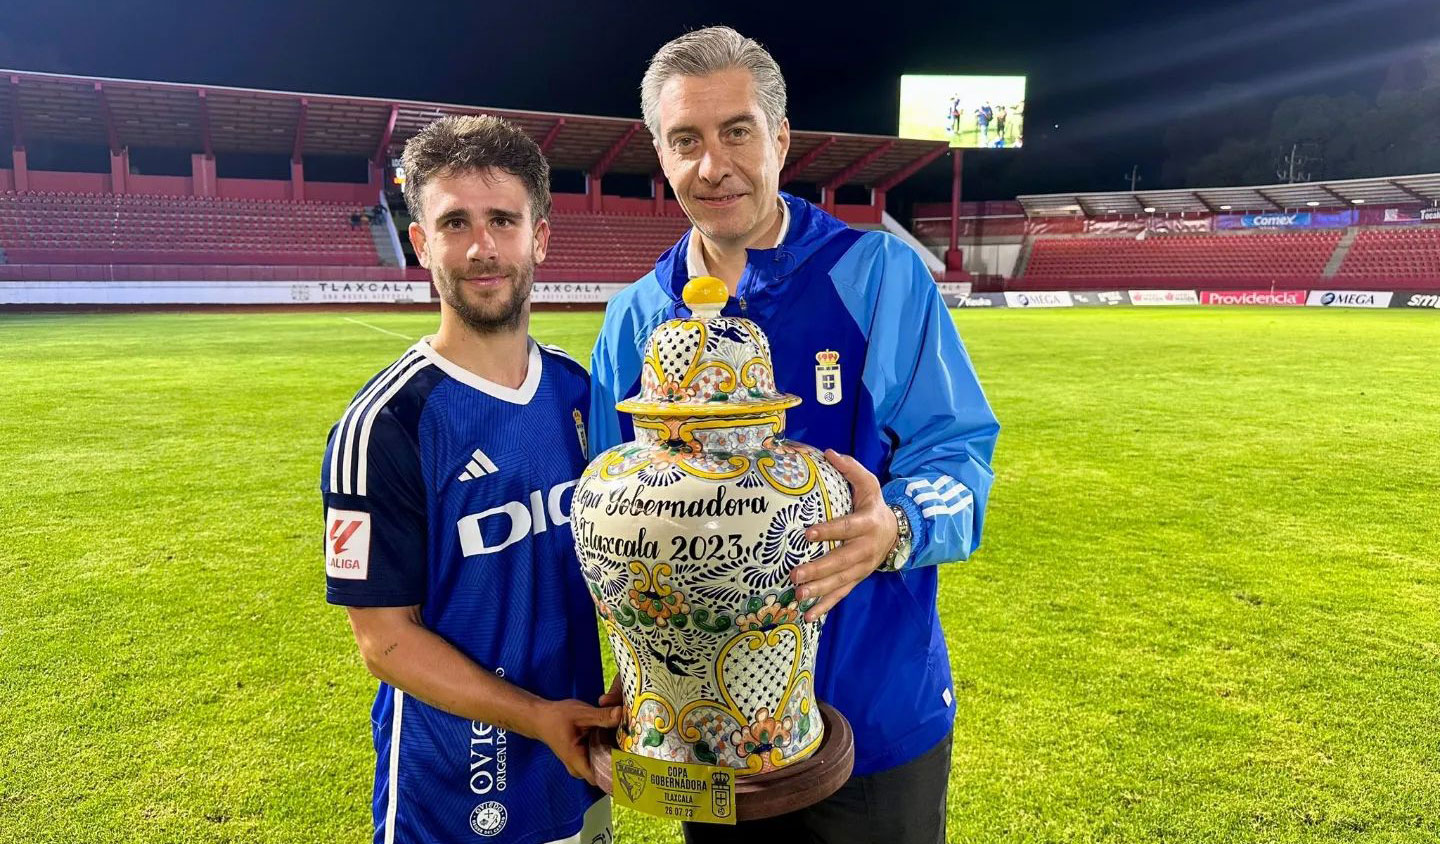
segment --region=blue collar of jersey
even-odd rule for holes
[[[777,297],[805,263],[835,237],[850,230],[847,225],[806,200],[781,192],[778,196],[789,206],[790,226],[783,243],[772,249],[748,249],[747,273],[752,275],[756,295],[767,299]],[[689,279],[687,263],[689,240],[694,232],[693,228],[657,260],[655,271],[657,279],[668,290],[673,304],[681,303],[681,291]],[[725,312],[730,314],[733,304]]]

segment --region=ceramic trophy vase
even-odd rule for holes
[[[694,316],[665,322],[652,333],[645,348],[640,394],[616,405],[632,416],[636,440],[607,450],[588,465],[573,496],[572,523],[579,560],[609,641],[622,683],[626,714],[616,738],[620,750],[658,759],[732,767],[741,775],[777,770],[806,759],[820,746],[824,730],[813,688],[813,671],[821,627],[802,618],[812,602],[800,602],[788,577],[792,568],[823,555],[833,544],[807,541],[804,529],[851,511],[849,485],[817,449],[784,438],[785,411],[801,399],[776,391],[768,341],[753,321],[719,316],[729,293],[717,278],[691,280],[683,295]]]

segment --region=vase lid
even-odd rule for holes
[[[622,412],[647,416],[741,416],[780,411],[801,404],[800,397],[776,391],[769,342],[761,328],[748,319],[720,315],[730,296],[724,281],[707,275],[689,280],[681,295],[692,316],[664,322],[649,335],[642,364],[640,393],[615,405]]]

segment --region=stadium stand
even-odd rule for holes
[[[0,282],[19,282],[1,290],[26,290],[20,303],[42,303],[58,285],[78,281],[89,301],[105,304],[107,284],[121,282],[129,301],[152,301],[136,291],[147,281],[174,281],[192,287],[210,282],[426,281],[426,271],[402,265],[405,217],[374,228],[352,223],[352,215],[383,201],[401,213],[394,162],[406,141],[439,116],[491,113],[507,118],[533,136],[556,172],[583,176],[584,193],[555,193],[550,253],[536,281],[585,284],[629,282],[645,272],[689,225],[673,199],[666,199],[651,136],[639,119],[557,114],[446,104],[64,75],[7,70],[0,77],[0,149],[10,149],[9,167],[0,161]],[[793,131],[781,184],[806,183],[817,187],[821,205],[849,223],[874,227],[885,223],[885,193],[946,153],[945,143],[872,135]],[[353,164],[354,181],[325,182],[306,177],[310,156],[325,157],[329,173],[344,159]],[[42,170],[31,166],[58,148],[95,152],[74,170]],[[222,175],[228,157],[268,160],[268,179]],[[610,174],[629,177],[632,191],[650,182],[650,197],[606,195],[603,181]],[[141,172],[131,151],[167,150],[167,174]],[[869,204],[839,203],[838,191],[844,186],[870,188]],[[374,301],[387,301],[383,284],[372,292]],[[190,157],[187,175],[175,155]],[[108,155],[109,171],[94,167]]]
[[[425,281],[429,278],[427,270],[414,268],[301,265],[110,264],[20,263],[0,264],[0,281],[57,282],[109,282],[190,281],[199,282],[260,281],[348,281],[363,282],[401,280]]]
[[[1096,219],[1105,215],[1259,213],[1307,212],[1313,209],[1397,206],[1440,201],[1440,174],[1252,186],[1125,192],[1086,193],[1065,193],[1020,196],[1017,200],[1030,219],[1078,216]]]
[[[352,224],[351,219],[363,209],[353,204],[120,194],[80,194],[35,192],[0,194],[0,246],[10,264],[196,264],[374,266],[380,263],[367,223]]]
[[[1433,284],[1440,276],[1440,229],[1401,228],[1389,230],[1361,230],[1339,268],[1336,277],[1349,283],[1387,280]]]
[[[84,283],[98,291],[110,282],[425,281],[426,271],[400,265],[404,218],[374,228],[354,217],[389,194],[391,207],[400,208],[387,166],[408,138],[437,116],[489,112],[510,118],[536,138],[556,171],[582,174],[585,193],[555,193],[550,253],[536,280],[579,284],[627,282],[644,273],[688,226],[676,202],[666,198],[649,133],[636,119],[563,115],[438,104],[6,71],[8,85],[0,84],[0,146],[12,149],[11,165],[0,169],[0,282]],[[963,203],[955,229],[964,253],[963,270],[946,251],[952,229],[949,204],[917,208],[912,232],[941,280],[974,281],[981,290],[1092,289],[1114,287],[1440,289],[1440,174],[1377,179],[1210,189],[1023,196],[1008,202]],[[780,182],[816,185],[821,205],[855,226],[900,228],[884,215],[886,192],[947,152],[944,144],[887,137],[796,131]],[[108,149],[110,171],[63,172],[31,170],[28,150],[52,144]],[[234,154],[288,160],[290,179],[221,178],[215,160]],[[189,175],[150,175],[133,168],[129,150],[148,147],[189,153]],[[360,181],[335,183],[306,179],[306,155],[354,158]],[[649,178],[649,198],[612,196],[601,190],[606,174]],[[837,204],[837,190],[846,185],[870,188],[870,204]],[[1284,218],[1278,223],[1253,220],[1256,214]]]
[[[1147,281],[1166,278],[1232,280],[1311,280],[1320,277],[1340,240],[1340,230],[1286,234],[1187,234],[1157,235],[1138,240],[1134,236],[1040,237],[1034,241],[1024,276],[1027,282],[1053,279],[1120,282],[1132,279]]]
[[[1385,178],[1226,188],[1022,196],[1014,203],[964,203],[957,229],[967,268],[975,275],[976,290],[1039,290],[1131,288],[1257,289],[1261,288],[1387,290],[1440,290],[1440,173]],[[949,206],[917,205],[913,229],[922,242],[938,255],[947,247],[950,233]]]
[[[557,213],[552,216],[551,250],[543,267],[542,278],[551,277],[559,278],[589,273],[607,273],[625,280],[633,280],[652,269],[657,257],[672,246],[689,226],[685,217],[571,213]]]

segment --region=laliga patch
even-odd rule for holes
[[[367,580],[371,525],[370,513],[329,508],[326,517],[327,528],[326,541],[326,575],[336,579]]]
[[[815,369],[816,379],[816,400],[823,405],[836,405],[842,400],[842,394],[839,360],[840,356],[838,352],[831,350],[825,350],[816,354],[817,365]]]

